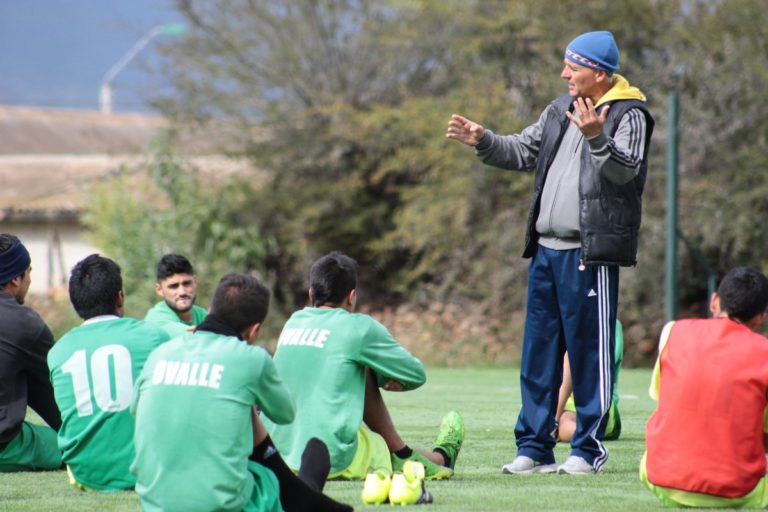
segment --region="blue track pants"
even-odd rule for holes
[[[614,351],[619,269],[614,266],[587,266],[580,270],[581,250],[552,250],[539,245],[529,267],[526,318],[520,376],[522,405],[515,430],[518,452],[542,463],[555,463],[553,451],[556,441],[553,435],[559,387],[562,380],[562,364],[564,352],[568,352],[572,375],[577,416],[577,427],[571,445],[571,454],[580,456],[600,471],[609,454],[601,441],[604,431],[611,402],[614,367]]]

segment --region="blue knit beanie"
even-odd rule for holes
[[[605,31],[596,31],[582,34],[573,39],[565,51],[565,58],[579,65],[593,69],[605,71],[610,75],[614,72],[619,70],[619,51],[611,32]]]

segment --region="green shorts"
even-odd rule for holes
[[[391,474],[392,470],[391,455],[386,443],[382,436],[369,430],[363,426],[358,431],[358,446],[354,458],[348,467],[340,472],[334,473],[329,475],[328,479],[357,480],[364,480],[367,474],[376,469],[383,470]]]
[[[603,440],[608,441],[617,440],[620,435],[622,427],[618,407],[615,401],[612,401],[609,411],[609,416],[604,435]],[[564,411],[568,411],[575,414],[576,410],[573,395],[571,394],[565,404]]]
[[[249,460],[247,468],[254,478],[254,486],[249,500],[244,509],[244,512],[283,512],[280,500],[279,483],[274,473],[269,469],[256,462]]]
[[[57,443],[57,433],[49,427],[34,424],[24,421],[20,431],[14,439],[10,441],[6,447],[0,451],[0,472],[34,471],[43,470],[57,470],[62,468],[62,456]]]
[[[639,471],[640,480],[654,493],[664,506],[671,507],[722,508],[743,508],[758,509],[768,507],[768,481],[766,477],[760,479],[754,489],[744,496],[736,498],[728,498],[664,487],[655,485],[648,480],[646,465],[647,451],[641,459]]]

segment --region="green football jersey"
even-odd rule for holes
[[[207,315],[207,311],[202,307],[195,305],[192,306],[192,319],[188,322],[183,321],[164,301],[161,301],[147,311],[144,320],[156,325],[164,330],[172,337],[180,336],[188,332],[190,327],[198,325],[204,320]]]
[[[368,315],[349,312],[340,308],[316,308],[308,307],[293,314],[281,331],[274,359],[275,365],[297,403],[297,419],[287,426],[264,421],[277,447],[290,467],[296,469],[300,466],[303,449],[310,437],[318,437],[328,446],[331,458],[331,473],[339,472],[349,466],[357,450],[357,432],[362,424],[366,381],[365,373],[366,367],[374,371],[381,386],[390,379],[400,382],[406,390],[417,388],[427,380],[423,364],[398,343],[383,325]]]
[[[134,456],[133,439],[134,423],[129,410],[135,381],[153,349],[170,339],[167,333],[155,326],[135,319],[103,316],[88,321],[65,334],[49,351],[47,359],[56,402],[62,414],[62,425],[58,433],[58,443],[64,461],[70,468],[77,481],[90,488],[106,491],[134,488],[135,480],[129,469]]]
[[[252,406],[259,405],[262,419],[267,416],[277,423],[287,423],[294,419],[295,411],[294,402],[281,380],[268,353],[260,347],[252,346],[234,337],[218,335],[207,331],[199,331],[172,340],[153,352],[138,380],[131,410],[136,420],[135,441],[136,457],[131,469],[137,480],[136,489],[144,511],[177,510],[191,511],[226,510],[243,510],[251,498],[255,480],[246,467],[253,449]]]

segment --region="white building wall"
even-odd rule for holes
[[[30,253],[32,270],[32,280],[29,292],[39,294],[48,292],[53,288],[62,287],[66,288],[71,268],[79,261],[90,254],[100,251],[84,239],[81,225],[74,223],[39,223],[4,221],[0,223],[0,232],[13,234],[20,238]]]

